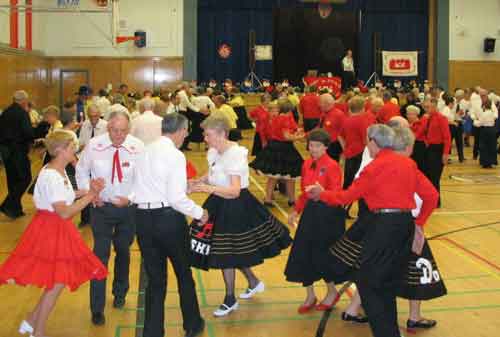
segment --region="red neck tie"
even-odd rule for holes
[[[115,171],[119,183],[121,183],[123,178],[122,170],[119,155],[119,147],[117,147],[113,157],[112,175],[111,180],[113,185],[114,183],[115,175]]]

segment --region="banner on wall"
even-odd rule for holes
[[[418,76],[418,51],[382,51],[382,60],[383,68],[382,75],[392,77],[413,76]]]

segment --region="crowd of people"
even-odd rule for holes
[[[470,146],[469,137],[474,136],[473,155],[484,169],[497,165],[498,109],[499,97],[481,88],[459,89],[452,93],[428,86],[403,88],[400,83],[389,89],[378,83],[375,88],[353,88],[337,98],[325,89],[309,86],[302,97],[286,82],[262,88],[259,106],[247,113],[243,96],[230,79],[219,88],[211,82],[203,88],[184,82],[174,91],[145,92],[141,97],[129,93],[125,83],[113,94],[101,89],[96,97],[86,85],[81,87],[74,101],[65,102],[61,112],[57,106],[48,106],[40,119],[25,91],[15,91],[12,104],[0,116],[0,151],[7,177],[8,195],[0,207],[0,211],[13,220],[25,215],[21,198],[32,182],[30,150],[34,142],[46,148],[43,167],[33,183],[32,193],[37,211],[11,255],[0,267],[0,283],[41,286],[45,290],[35,308],[20,325],[20,332],[45,337],[46,323],[60,293],[66,287],[73,291],[90,280],[90,312],[93,325],[105,324],[106,283],[111,244],[116,252],[112,290],[114,308],[124,308],[129,287],[130,247],[137,236],[148,280],[146,289],[144,337],[164,336],[167,259],[171,261],[177,279],[184,329],[189,337],[200,335],[205,325],[199,309],[191,268],[221,269],[226,295],[213,315],[221,318],[240,308],[238,300],[248,300],[265,290],[264,275],[257,276],[252,269],[292,245],[284,272],[287,281],[301,283],[305,288],[305,301],[298,309],[299,314],[332,309],[341,297],[335,286],[350,280],[359,290],[341,316],[344,321],[369,324],[375,337],[399,337],[395,297],[403,297],[411,301],[407,328],[433,328],[437,321],[421,317],[420,302],[445,295],[446,289],[424,234],[424,225],[435,207],[440,207],[440,181],[444,166],[449,164],[454,139],[459,163],[466,161],[463,146]],[[206,144],[207,173],[200,177],[186,158],[193,144]],[[272,214],[276,190],[286,195],[290,209],[288,227]],[[261,203],[249,190],[251,169],[267,178],[266,194]],[[91,252],[70,220],[80,213],[81,226],[90,225],[95,243]],[[243,130],[256,127],[250,162],[248,149],[238,144]],[[237,297],[235,291],[236,268],[244,275],[249,287]],[[324,279],[328,292],[320,302],[316,296],[313,283]],[[357,221],[346,231],[351,205],[358,202]],[[189,193],[206,193],[208,197],[201,207],[190,199]],[[305,159],[295,145],[304,141],[310,157]],[[298,199],[294,182],[301,180]],[[289,227],[296,227],[292,244]]]

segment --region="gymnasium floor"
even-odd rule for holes
[[[462,164],[457,163],[456,156],[452,156],[454,162],[445,169],[442,182],[442,207],[433,214],[426,228],[427,237],[445,234],[429,241],[449,292],[446,297],[422,304],[425,317],[438,320],[438,326],[428,331],[404,331],[405,336],[450,337],[497,337],[500,333],[500,251],[498,247],[500,243],[500,193],[495,190],[500,187],[500,169],[483,170],[471,158],[470,148],[466,148],[466,156],[469,160]],[[211,312],[223,301],[224,287],[220,271],[205,272],[193,269],[193,275],[196,281],[199,301],[207,326],[203,336],[214,337],[226,337],[230,336],[247,337],[315,336],[322,314],[297,315],[297,307],[303,302],[304,292],[300,286],[286,282],[283,273],[288,251],[254,269],[266,285],[266,291],[249,301],[240,301],[240,309],[227,317],[214,319]],[[109,281],[106,314],[107,321],[105,327],[95,327],[90,323],[88,283],[74,293],[64,291],[49,321],[47,335],[51,337],[140,337],[143,309],[140,305],[142,292],[139,288],[140,251],[134,242],[131,257],[130,290],[124,310],[113,309]],[[0,337],[16,337],[18,324],[35,304],[41,291],[37,289],[6,285],[0,287],[0,314],[1,319]],[[28,216],[16,221],[10,221],[4,215],[0,215],[0,263],[15,246],[35,210],[30,195],[23,199]],[[348,291],[328,319],[324,336],[360,337],[371,336],[367,325],[361,326],[344,323],[338,317],[350,298]],[[166,306],[166,336],[183,336],[181,317],[178,302],[175,278],[169,267],[169,289]],[[263,198],[265,179],[252,174],[250,189],[259,199]],[[206,172],[204,151],[192,151],[187,154],[201,173]],[[288,209],[285,199],[277,195],[277,205],[273,211],[284,221]],[[400,325],[405,326],[408,309],[407,301],[398,301]],[[4,170],[0,167],[0,199],[5,198],[6,188]],[[254,132],[246,131],[242,143],[250,148]],[[88,244],[92,245],[90,227],[80,231]],[[246,285],[241,274],[237,276],[237,287],[243,289]],[[40,166],[40,154],[34,154],[34,169],[38,170]],[[322,285],[317,287],[319,298],[323,295],[325,289]],[[204,195],[194,195],[194,200],[203,202]],[[304,154],[304,142],[298,146]],[[108,269],[114,270],[111,263]]]

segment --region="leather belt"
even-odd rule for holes
[[[164,202],[153,202],[151,203],[141,203],[137,204],[137,208],[140,209],[152,209],[169,208],[168,203]]]
[[[382,214],[399,213],[408,213],[412,211],[409,209],[385,208],[383,209],[377,209],[373,211],[374,213],[378,214]]]

